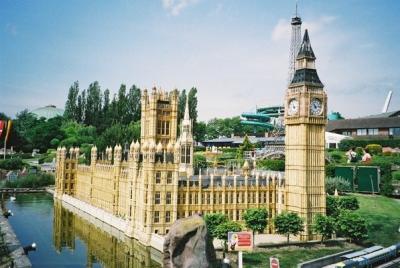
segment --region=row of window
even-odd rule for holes
[[[356,135],[359,136],[374,136],[379,135],[379,129],[377,128],[361,128],[356,130]],[[389,135],[394,136],[400,136],[400,128],[389,128]],[[352,136],[352,131],[343,131],[342,134],[348,136]]]
[[[157,204],[161,204],[161,194],[158,190],[156,193],[155,191],[154,203]],[[166,197],[165,203],[167,204],[171,204],[172,202],[172,197],[171,192],[166,192],[166,196],[165,199]]]
[[[154,215],[153,222],[155,223],[159,223],[160,221],[160,211],[154,211]],[[165,211],[165,222],[167,223],[171,222],[171,212],[169,211]]]
[[[172,182],[172,178],[173,174],[172,171],[168,171],[166,175],[166,182],[167,184],[171,184]],[[161,182],[162,177],[162,173],[159,171],[157,172],[156,173],[155,178],[155,182],[156,184],[160,184]]]
[[[157,122],[157,134],[160,135],[169,135],[170,131],[170,123],[169,121],[159,120]]]
[[[243,220],[242,217],[244,210],[236,210],[236,217],[234,214],[234,210],[224,210],[226,211],[220,210],[221,211],[215,210],[211,210],[213,211],[200,211],[198,212],[194,211],[190,211],[188,212],[188,216],[192,216],[192,214],[196,214],[197,213],[201,215],[205,215],[211,213],[220,213],[225,215],[231,220],[237,220],[235,221]],[[185,215],[185,212],[179,212],[178,210],[177,215],[177,219],[183,218],[187,217]],[[269,214],[271,217],[272,213],[272,209],[269,209]]]
[[[213,199],[213,204],[222,204],[223,197],[223,193],[202,193],[199,201],[198,199],[199,195],[195,194],[189,193],[188,204],[211,204],[211,195]],[[240,192],[236,194],[236,199],[234,193],[225,193],[225,204],[244,203],[245,201],[245,192]],[[247,196],[247,203],[256,203],[257,197],[257,192],[250,192]],[[267,199],[268,193],[266,192],[260,192],[258,198],[258,203],[267,203]],[[186,204],[186,193],[181,193],[183,194],[178,194],[178,204]],[[269,203],[273,203],[273,198],[272,194],[269,194]],[[283,193],[281,199],[282,204],[284,204],[284,195]],[[278,203],[278,195],[275,195],[275,202]],[[158,193],[160,192],[155,192]],[[160,203],[155,203],[158,204]]]

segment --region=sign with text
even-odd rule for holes
[[[270,268],[280,268],[279,261],[279,259],[274,257],[270,257]]]
[[[251,232],[228,232],[228,251],[245,251],[252,250],[253,246],[253,233]]]

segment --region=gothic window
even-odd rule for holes
[[[192,194],[190,192],[189,197],[189,204],[192,204]]]
[[[207,195],[207,204],[210,204],[210,193],[205,194]]]
[[[171,217],[170,212],[171,211],[166,211],[165,214],[165,222],[170,222],[171,218],[170,215]]]
[[[236,219],[237,221],[240,220],[240,212],[241,211],[237,210],[236,215]]]
[[[240,203],[240,193],[237,193],[236,199],[236,203]]]
[[[229,193],[225,193],[225,203],[226,203],[230,202],[228,201],[229,197]]]
[[[283,205],[285,202],[285,197],[283,193],[282,194],[282,201],[281,199]]]
[[[170,171],[168,171],[167,176],[167,184],[171,184],[172,182],[172,172]]]
[[[272,203],[272,192],[270,192],[269,195],[269,203]]]
[[[183,193],[182,198],[182,204],[186,204],[186,193]]]
[[[155,192],[155,204],[160,204],[161,199],[160,194],[160,192]]]
[[[159,184],[161,181],[161,172],[156,172],[156,184]]]
[[[198,194],[196,193],[194,193],[194,204],[197,204],[198,202]]]
[[[171,204],[171,192],[167,192],[166,195],[166,204]]]
[[[158,223],[159,221],[159,211],[154,211],[154,223]]]
[[[218,194],[214,193],[213,194],[213,203],[216,204],[217,197],[215,196]]]

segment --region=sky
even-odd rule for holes
[[[79,81],[81,90],[87,88],[91,82],[98,81],[102,89],[107,89],[116,94],[122,82],[129,87],[134,84],[143,89],[156,86],[165,90],[198,88],[198,112],[200,120],[208,120],[212,118],[236,116],[263,106],[282,104],[287,84],[291,26],[290,21],[295,9],[295,1],[249,0],[123,0],[107,1],[71,0],[67,1],[39,0],[32,1],[14,0],[0,0],[0,111],[12,117],[24,109],[30,110],[52,104],[63,109],[68,91],[74,81]],[[334,1],[312,0],[298,0],[298,11],[303,21],[302,30],[308,29],[312,46],[317,58],[316,68],[328,94],[328,111],[337,111],[348,118],[380,113],[388,91],[393,90],[393,96],[389,110],[400,110],[400,0],[338,0]]]

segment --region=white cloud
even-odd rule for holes
[[[273,29],[272,34],[272,40],[274,41],[289,40],[290,36],[291,28],[289,21],[285,19],[280,19],[276,25]]]
[[[174,16],[175,16],[179,15],[181,11],[191,4],[195,4],[198,0],[162,0],[162,2],[164,9],[168,11],[168,13]]]

